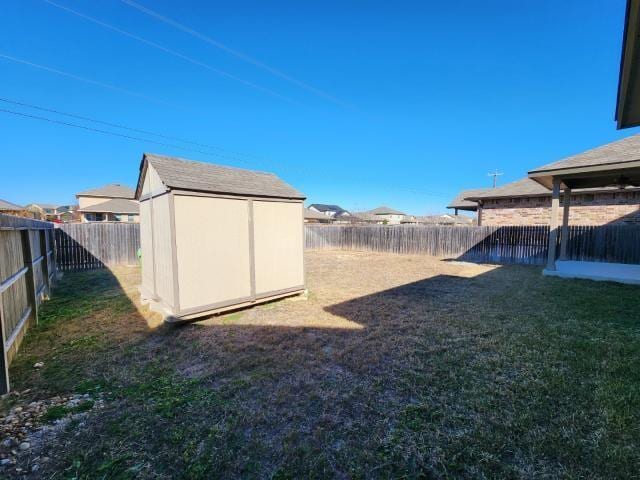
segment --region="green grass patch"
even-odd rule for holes
[[[94,401],[90,400],[83,400],[77,405],[70,407],[63,405],[55,405],[48,408],[46,412],[42,415],[41,420],[44,422],[50,423],[70,415],[85,412],[91,410],[94,405]]]

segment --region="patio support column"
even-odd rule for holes
[[[556,177],[553,177],[553,184],[551,208],[550,229],[549,234],[548,255],[547,270],[556,270],[555,260],[556,262],[556,248],[558,232],[559,196],[560,198],[560,179]]]
[[[570,213],[571,193],[571,188],[566,188],[563,193],[563,218],[561,239],[561,243],[560,260],[567,260],[567,254],[569,231],[569,217]]]
[[[477,213],[477,226],[482,226],[482,211],[483,207],[482,205],[482,201],[480,201],[478,202]]]

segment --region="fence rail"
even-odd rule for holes
[[[307,225],[305,229],[305,246],[309,249],[334,249],[425,254],[477,262],[543,265],[547,260],[549,230],[548,226],[464,227],[432,226],[335,226]],[[607,225],[603,226],[570,226],[567,258],[571,260],[600,261],[626,263],[640,263],[640,226],[630,225]]]
[[[0,358],[0,393],[7,393],[10,387],[8,367],[15,356],[28,327],[38,322],[38,308],[43,299],[49,295],[57,271],[54,247],[53,224],[34,220],[0,214],[0,324],[2,332],[2,354]]]
[[[139,223],[122,223],[110,222],[108,223],[96,223],[64,224],[55,229],[56,250],[58,259],[58,266],[63,271],[104,268],[119,265],[137,265],[137,253],[140,243]]]

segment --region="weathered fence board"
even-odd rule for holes
[[[437,226],[391,226],[305,225],[305,244],[307,249],[335,249],[424,254],[476,262],[543,265],[547,260],[549,227],[545,226],[463,227]],[[601,261],[624,263],[640,263],[640,226],[630,225],[607,225],[603,226],[570,226],[567,260]]]
[[[37,315],[39,304],[49,294],[56,270],[55,255],[53,247],[53,224],[0,214],[0,320],[2,344],[2,355],[0,359],[0,393],[6,393],[9,389],[8,366],[15,356],[28,327],[37,322]]]
[[[128,223],[106,222],[99,223],[63,224],[55,229],[55,237],[58,266],[62,271],[103,268],[118,265],[137,265],[137,252],[140,243],[139,224],[135,223]]]
[[[305,244],[308,249],[335,249],[358,250],[400,253],[417,253],[476,262],[544,265],[547,257],[549,228],[545,226],[467,227],[433,226],[393,226],[305,225]],[[94,269],[118,265],[137,265],[137,251],[139,247],[139,224],[119,223],[86,223],[82,224],[66,224],[55,229],[57,259],[60,270]],[[603,226],[570,226],[569,231],[568,258],[575,260],[602,261],[626,263],[640,263],[640,226],[628,225],[607,225]]]

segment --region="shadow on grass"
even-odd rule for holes
[[[177,327],[150,324],[145,312],[136,306],[138,271],[68,273],[43,309],[40,325],[31,331],[12,370],[19,388],[32,388],[32,396],[78,391],[104,395],[108,407],[86,418],[84,428],[74,424],[39,453],[56,459],[42,474],[64,471],[79,478],[126,478],[163,476],[172,478],[249,477],[295,478],[460,476],[471,477],[557,476],[568,472],[574,476],[623,476],[633,474],[640,464],[633,426],[640,423],[639,378],[640,338],[636,314],[640,306],[636,287],[544,278],[531,267],[503,267],[472,277],[440,275],[332,304],[287,300],[204,322]],[[45,361],[42,370],[32,369],[34,361]],[[329,328],[342,323],[360,328]]]

